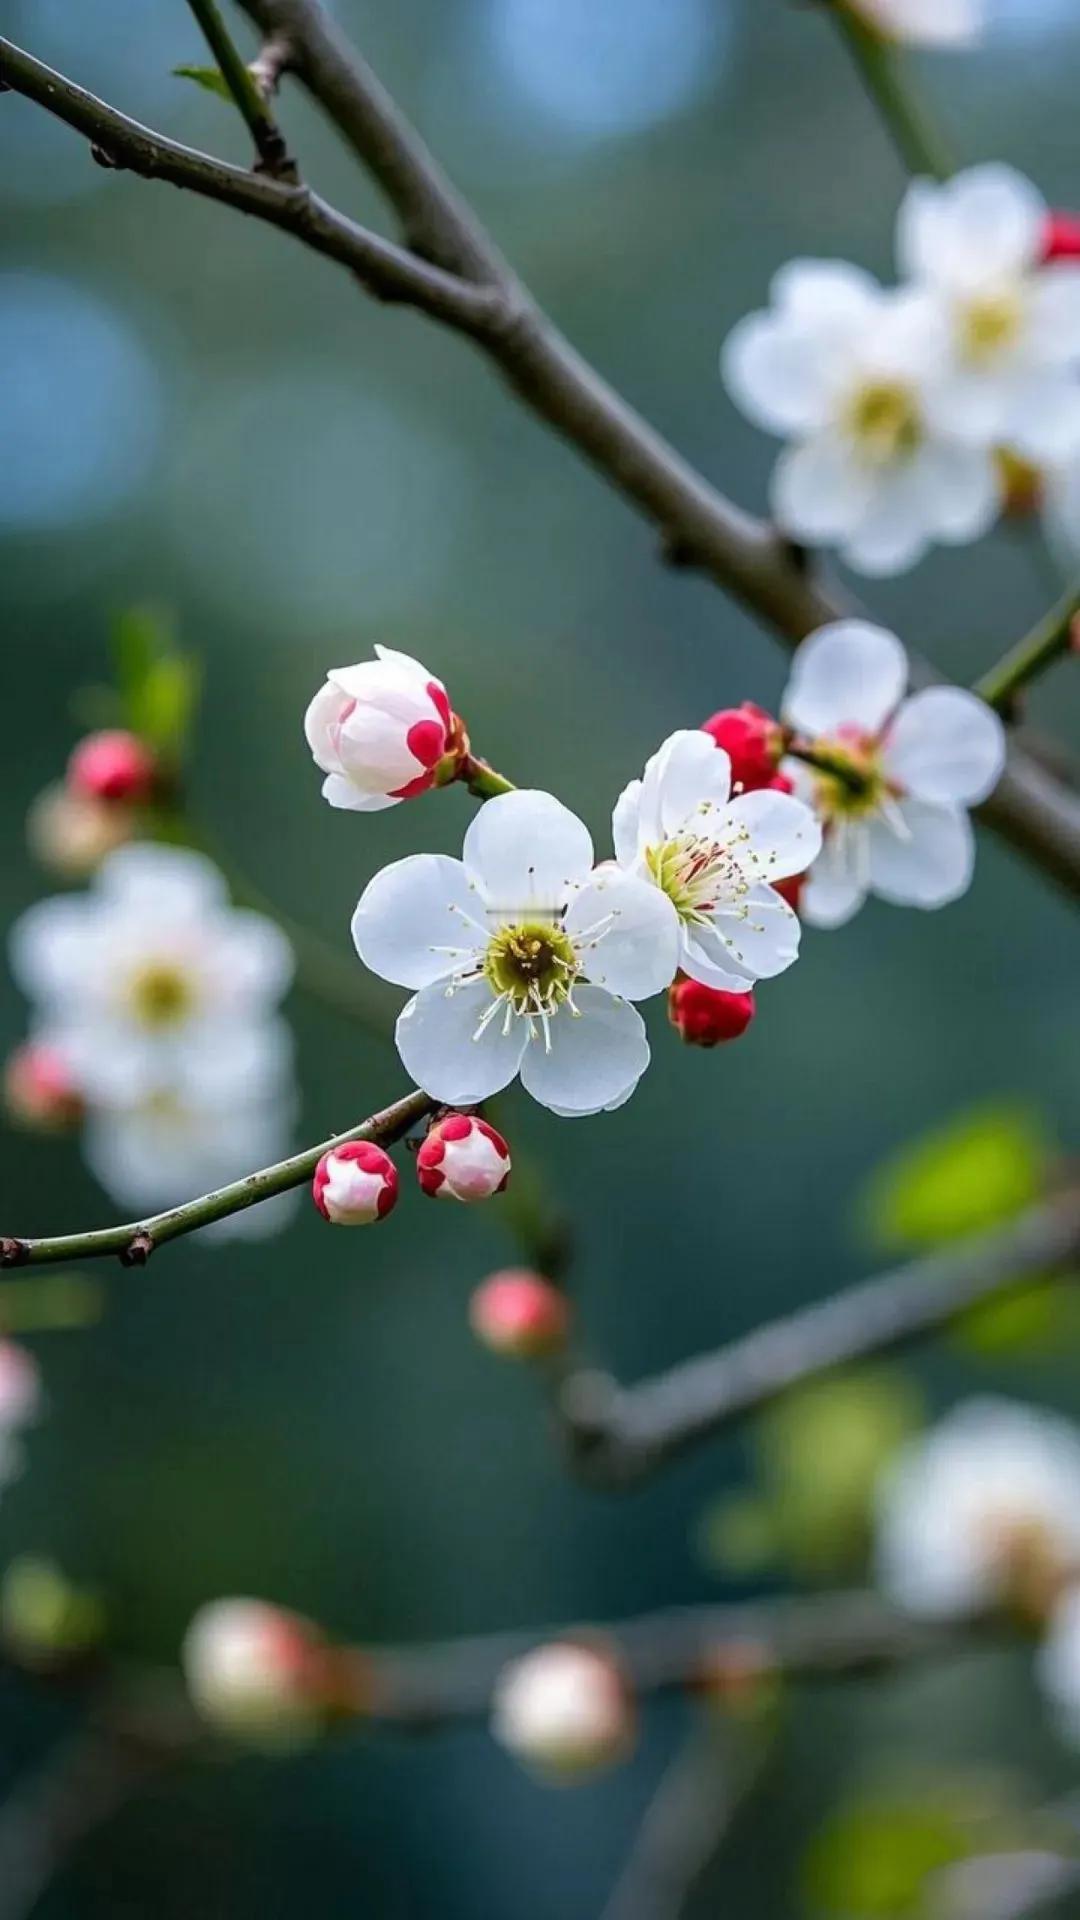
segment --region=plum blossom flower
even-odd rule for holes
[[[985,22],[986,0],[849,0],[855,12],[887,38],[909,43],[941,47],[973,45],[981,38]]]
[[[668,986],[676,966],[676,929],[670,911],[656,889],[611,867],[593,870],[593,846],[586,827],[549,793],[516,790],[485,803],[467,830],[461,861],[437,855],[414,855],[377,872],[360,899],[351,926],[363,962],[380,977],[416,991],[396,1022],[397,1047],[408,1073],[433,1097],[454,1106],[473,1106],[521,1075],[523,1085],[541,1104],[566,1117],[611,1109],[627,1100],[650,1059],[644,1023],[629,1001],[647,998]]]
[[[678,967],[694,980],[726,992],[743,993],[758,979],[773,977],[791,965],[798,956],[800,921],[770,883],[803,871],[818,854],[822,836],[816,818],[801,800],[771,787],[731,797],[730,757],[702,730],[687,730],[671,735],[646,765],[643,777],[630,783],[619,798],[612,821],[616,862],[627,874],[649,881],[665,899],[678,946]]]
[[[826,830],[821,853],[811,868],[800,902],[801,917],[817,926],[836,927],[848,921],[871,892],[894,903],[934,909],[959,898],[971,884],[974,856],[973,834],[966,809],[984,799],[995,787],[1005,764],[1005,736],[999,717],[974,695],[954,687],[933,687],[904,698],[909,666],[902,645],[892,634],[861,621],[844,621],[819,630],[799,648],[783,701],[784,717],[819,764],[812,767],[793,757],[784,766],[797,789],[818,812]]]
[[[279,1058],[283,1039],[272,1014],[291,981],[292,957],[288,942],[274,923],[258,914],[229,906],[222,876],[209,860],[185,849],[138,844],[111,853],[87,893],[42,901],[28,910],[11,930],[10,953],[15,978],[37,1007],[39,1037],[55,1045],[88,1100],[130,1105],[172,1090],[205,1064],[218,1091],[227,1078],[231,1053],[239,1053],[243,1075],[251,1075],[256,1054]]]
[[[1009,1605],[1041,1621],[1056,1602],[1066,1579],[1080,1567],[1080,1431],[1062,1418],[1001,1399],[979,1398],[965,1403],[929,1433],[907,1444],[888,1466],[877,1493],[877,1570],[882,1587],[905,1610],[924,1617],[951,1618],[996,1605]]]
[[[380,811],[426,790],[434,783],[438,763],[451,748],[455,725],[445,687],[423,665],[401,653],[376,645],[376,660],[330,670],[325,683],[308,706],[304,723],[306,739],[316,763],[326,774],[322,794],[333,807],[358,811]]]
[[[944,184],[919,179],[908,189],[898,220],[897,247],[899,270],[946,317],[947,351],[935,374],[931,403],[937,425],[970,450],[1003,444],[1035,464],[1064,460],[1080,443],[1080,266],[1067,260],[1045,261],[1050,212],[1041,194],[1023,175],[1002,164],[989,164],[968,169]]]
[[[999,510],[999,480],[990,444],[966,444],[947,431],[936,407],[949,357],[949,328],[938,302],[915,293],[883,291],[869,275],[842,262],[794,261],[773,280],[771,310],[746,317],[728,337],[721,362],[725,381],[736,403],[759,426],[792,442],[774,468],[770,494],[775,517],[789,535],[812,544],[835,544],[852,567],[872,575],[896,574],[912,566],[933,542],[964,543],[986,532]]]

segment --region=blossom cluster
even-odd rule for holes
[[[984,535],[1006,503],[1013,469],[1055,473],[1070,469],[1080,457],[1080,264],[1059,254],[1051,211],[1033,183],[1003,164],[971,167],[944,184],[917,179],[902,202],[895,236],[900,285],[885,289],[862,269],[840,261],[795,260],[775,276],[770,309],[741,320],[725,343],[721,367],[734,400],[755,423],[789,442],[774,468],[771,491],[774,516],[787,534],[810,545],[835,545],[852,568],[869,575],[897,574],[917,562],[932,543],[965,543]]]
[[[991,1397],[964,1403],[927,1435],[907,1443],[885,1472],[878,1492],[877,1563],[882,1588],[906,1611],[921,1617],[948,1621],[1001,1609],[1023,1620],[1043,1637],[1037,1664],[1039,1678],[1068,1738],[1080,1744],[1080,1430],[1059,1416]]]

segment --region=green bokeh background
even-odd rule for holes
[[[20,398],[0,410],[2,919],[48,889],[23,850],[22,815],[71,749],[71,690],[102,675],[110,617],[139,599],[168,602],[205,663],[206,700],[192,765],[192,798],[251,878],[347,953],[349,911],[372,870],[416,846],[455,850],[472,804],[457,790],[369,821],[324,808],[298,722],[325,668],[385,642],[416,653],[446,680],[479,748],[521,782],[552,787],[606,841],[611,801],[665,733],[745,697],[775,704],[786,671],[782,650],[709,585],[660,566],[655,539],[573,454],[514,405],[473,351],[414,316],[367,303],[339,271],[224,210],[90,166],[76,139],[9,95],[0,102],[0,341],[13,311]],[[108,1313],[94,1331],[38,1339],[50,1414],[29,1441],[29,1470],[0,1506],[0,1556],[45,1551],[107,1593],[120,1648],[170,1661],[193,1608],[222,1592],[264,1594],[360,1639],[397,1641],[622,1614],[724,1592],[693,1544],[701,1508],[743,1471],[738,1440],[707,1447],[639,1493],[604,1497],[566,1483],[532,1381],[477,1349],[464,1315],[471,1286],[515,1249],[496,1207],[449,1218],[407,1187],[394,1220],[378,1235],[330,1234],[308,1210],[266,1246],[176,1245],[142,1275],[107,1271]],[[842,255],[886,274],[902,176],[825,22],[784,1],[339,0],[336,9],[570,337],[720,486],[760,510],[774,448],[737,417],[716,378],[719,341],[792,254]],[[872,905],[844,934],[809,936],[795,973],[761,994],[757,1024],[741,1045],[710,1055],[679,1047],[653,1006],[654,1064],[634,1103],[611,1117],[561,1124],[513,1093],[504,1109],[514,1143],[540,1158],[579,1231],[573,1282],[589,1353],[629,1381],[865,1271],[852,1198],[879,1158],[934,1120],[1001,1093],[1031,1099],[1063,1141],[1080,1128],[1075,934],[1064,899],[988,837],[970,896],[933,918]],[[306,1757],[183,1771],[140,1797],[86,1845],[41,1902],[42,1920],[130,1915],[476,1920],[583,1920],[598,1914],[684,1711],[651,1706],[633,1765],[571,1795],[538,1789],[475,1730],[410,1742],[356,1737]],[[1045,1730],[1023,1658],[980,1656],[942,1674],[808,1698],[729,1863],[691,1911],[703,1920],[730,1899],[771,1920],[798,1910],[797,1857],[825,1806],[887,1761],[1020,1767],[1036,1800],[1070,1778],[1070,1761]],[[1070,5],[1001,0],[985,51],[917,67],[960,155],[1011,158],[1059,205],[1080,205],[1080,25]],[[183,0],[0,0],[2,30],[170,134],[243,160],[244,140],[223,104],[167,76],[201,51]],[[1008,529],[866,593],[875,611],[961,681],[1036,617],[1049,593],[1034,543]],[[291,1007],[304,1094],[301,1138],[317,1138],[392,1098],[402,1084],[393,1049],[295,995]],[[62,1231],[111,1217],[75,1148],[4,1134],[3,1229]],[[952,1354],[919,1367],[935,1404],[978,1381],[1080,1409],[1074,1359],[975,1370]],[[27,1777],[62,1733],[65,1708],[10,1678],[0,1683],[0,1760]],[[291,89],[281,109],[308,177],[360,218],[381,216],[331,136]],[[80,316],[89,296],[120,343],[114,432],[71,426],[108,387]],[[667,35],[689,35],[681,98],[653,117],[626,108],[665,68]],[[1075,736],[1079,704],[1065,668],[1033,700],[1033,716]],[[68,315],[65,354],[35,359],[35,300]],[[561,61],[578,122],[537,106],[538,73],[557,93]],[[25,1012],[11,983],[0,989],[0,1041],[15,1043]]]

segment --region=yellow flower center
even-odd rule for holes
[[[750,891],[750,884],[734,857],[730,847],[703,835],[685,834],[645,850],[645,860],[653,880],[668,897],[683,921],[698,924],[706,922],[721,899],[735,906]],[[744,828],[739,838],[749,838]]]
[[[977,366],[985,366],[1014,347],[1020,338],[1024,319],[1023,305],[1019,295],[1009,292],[974,299],[961,306],[958,316],[959,347],[962,357]]]
[[[553,1014],[568,998],[580,970],[573,943],[562,928],[543,920],[504,924],[489,941],[483,964],[483,973],[498,998],[506,1001],[516,1014]]]
[[[848,401],[845,423],[861,454],[875,464],[884,465],[910,456],[917,450],[923,439],[922,415],[915,392],[902,382],[882,380],[868,383],[858,388]]]
[[[826,822],[842,819],[863,819],[875,813],[894,791],[882,770],[880,744],[871,737],[852,736],[816,739],[811,744],[816,809]]]
[[[170,962],[151,961],[138,968],[127,983],[127,998],[136,1018],[145,1026],[154,1029],[170,1027],[180,1022],[190,1013],[194,999],[191,980],[182,968]]]

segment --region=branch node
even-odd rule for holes
[[[11,1268],[25,1264],[29,1258],[29,1250],[25,1242],[13,1237],[2,1237],[0,1241],[0,1268]]]
[[[106,170],[124,170],[124,163],[117,159],[104,148],[100,143],[92,142],[89,149],[91,158],[96,165]]]
[[[120,1252],[118,1256],[121,1265],[125,1267],[144,1267],[154,1250],[154,1242],[149,1232],[140,1230]]]

